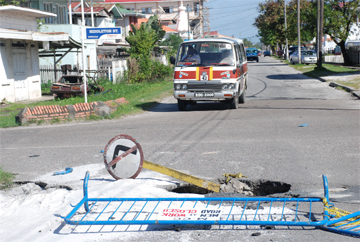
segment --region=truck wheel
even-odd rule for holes
[[[186,111],[187,102],[183,100],[178,99],[178,107],[179,111]]]
[[[246,90],[245,88],[243,92],[240,96],[239,99],[239,103],[243,104],[244,102],[245,104],[245,100]]]
[[[259,62],[259,59],[257,59],[257,62]]]
[[[238,107],[239,102],[239,98],[240,97],[236,96],[230,101],[230,108],[233,109],[237,109]]]

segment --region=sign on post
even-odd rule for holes
[[[104,155],[104,159],[105,165],[108,171],[116,180],[121,179],[132,178],[136,178],[141,171],[144,159],[142,149],[139,143],[129,135],[118,135],[109,141],[105,148]]]
[[[108,27],[106,28],[99,27],[95,28],[87,28],[86,31],[86,38],[89,39],[122,39],[122,32],[120,27]]]

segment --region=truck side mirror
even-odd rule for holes
[[[172,56],[170,58],[170,63],[174,65],[175,65],[175,58],[176,57]]]

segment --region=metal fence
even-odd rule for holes
[[[60,66],[56,66],[56,78],[55,80],[55,75],[54,66],[52,65],[41,65],[40,68],[40,72],[41,82],[42,84],[46,84],[50,82],[53,83],[57,81],[62,75],[63,73]]]
[[[359,65],[360,63],[360,46],[354,46],[352,47],[348,47],[347,49],[347,53],[351,61],[354,65]]]

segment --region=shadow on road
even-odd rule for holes
[[[311,78],[302,74],[277,74],[275,75],[271,75],[265,76],[269,79],[280,80],[291,80],[303,79],[307,79]]]

